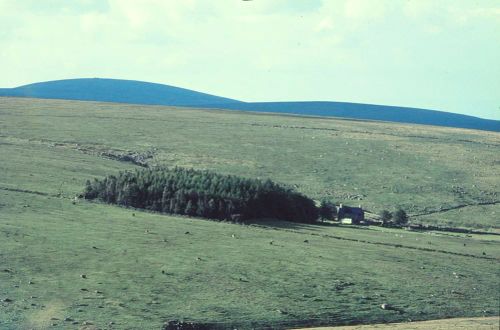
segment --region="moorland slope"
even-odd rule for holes
[[[165,107],[3,97],[0,106],[0,329],[43,328],[65,329],[73,327],[160,328],[165,320],[189,320],[223,328],[279,328],[318,325],[397,322],[455,317],[498,316],[498,284],[499,240],[497,235],[414,232],[374,227],[364,229],[283,222],[243,225],[164,215],[73,199],[83,191],[86,179],[101,178],[120,171],[155,165],[191,167],[255,178],[270,178],[316,198],[328,196],[339,202],[362,205],[374,211],[398,204],[408,209],[413,221],[470,226],[497,227],[498,158],[499,133],[433,127]],[[391,304],[395,309],[380,309],[381,304]]]
[[[415,222],[482,228],[497,227],[500,204],[500,184],[498,154],[500,147],[499,133],[424,126],[273,115],[237,112],[83,102],[13,98],[2,98],[0,105],[3,147],[10,161],[3,160],[5,173],[17,170],[18,144],[31,148],[37,143],[44,148],[33,151],[24,167],[44,157],[38,153],[46,149],[58,153],[73,152],[90,154],[103,159],[126,160],[117,164],[135,164],[129,160],[139,160],[145,165],[185,166],[254,178],[271,179],[275,182],[289,184],[300,192],[315,199],[330,198],[339,203],[362,206],[374,213],[402,206]],[[43,191],[63,190],[75,194],[81,191],[88,177],[75,173],[74,177],[43,185]],[[29,174],[29,166],[23,176],[4,175],[2,185],[34,190],[42,189]],[[41,182],[47,182],[56,169],[45,168],[46,175],[40,177]],[[107,174],[117,174],[110,170]]]

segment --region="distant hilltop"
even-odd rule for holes
[[[207,104],[211,104],[238,103],[239,101],[207,94],[190,90],[167,85],[138,81],[114,79],[86,78],[74,79],[52,81],[35,83],[14,88],[6,89],[0,89],[0,96],[12,96],[57,99],[110,102],[137,104],[154,105],[187,106],[201,106]]]
[[[167,85],[131,80],[88,78],[82,78],[34,83],[14,88],[0,88],[0,96],[23,97],[91,101],[152,105],[157,105],[224,109],[315,116],[337,117],[364,120],[372,120],[463,128],[493,131],[500,132],[500,121],[486,119],[465,115],[432,110],[393,106],[364,104],[341,102],[320,102],[316,101],[294,102],[246,102]]]

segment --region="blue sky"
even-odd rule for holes
[[[433,0],[210,0],[108,0],[0,0],[0,87],[12,87],[33,82],[80,77],[100,77],[142,80],[173,85],[247,101],[310,100],[328,100],[419,107],[466,114],[500,120],[500,2],[496,0],[461,1]]]

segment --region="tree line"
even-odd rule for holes
[[[220,174],[214,172],[175,167],[177,168],[151,168],[125,172],[86,182],[84,198],[92,200],[97,199],[107,203],[145,209],[171,214],[189,215],[221,220],[240,221],[269,218],[297,222],[311,223],[316,221],[319,215],[313,200],[289,188],[275,183],[270,180],[260,180]]]

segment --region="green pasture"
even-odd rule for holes
[[[219,111],[48,100],[0,98],[0,329],[66,329],[76,328],[159,329],[165,320],[182,319],[226,327],[252,328],[387,322],[498,315],[499,245],[498,235],[473,235],[439,232],[418,232],[372,227],[342,227],[325,224],[305,225],[276,222],[240,225],[156,214],[73,199],[83,190],[85,180],[137,167],[133,164],[109,158],[106,154],[152,152],[149,165],[186,166],[251,177],[267,178],[290,185],[316,199],[330,196],[334,201],[366,207],[374,212],[402,205],[413,216],[464,204],[463,208],[414,217],[410,220],[438,224],[498,229],[498,204],[473,205],[497,202],[500,134],[496,133],[418,126]],[[383,302],[395,306],[396,310],[381,310]]]

